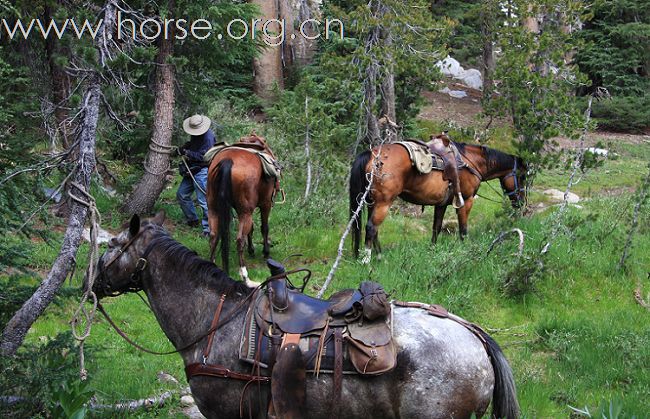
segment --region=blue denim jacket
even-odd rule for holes
[[[204,154],[212,147],[216,144],[216,138],[214,133],[210,128],[206,133],[200,136],[191,136],[191,139],[180,148],[185,151],[188,158],[188,164],[190,167],[197,166],[203,167],[208,165],[203,159]]]

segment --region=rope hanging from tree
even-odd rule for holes
[[[96,275],[95,271],[98,261],[99,245],[98,240],[98,236],[101,220],[100,214],[97,208],[95,200],[92,195],[85,191],[82,186],[75,182],[70,182],[70,185],[80,191],[83,198],[72,193],[72,189],[68,191],[69,197],[80,204],[89,208],[90,230],[90,244],[89,263],[86,271],[84,284],[86,284],[85,290],[81,298],[80,303],[73,316],[71,323],[72,335],[79,341],[80,361],[80,378],[82,381],[86,379],[88,374],[85,368],[84,345],[85,340],[90,334],[92,323],[97,309],[98,301],[96,295],[92,290],[94,281]],[[93,308],[89,311],[85,308],[85,303],[90,300]],[[78,327],[83,324],[83,331],[79,332]]]

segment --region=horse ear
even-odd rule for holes
[[[154,217],[151,221],[156,224],[162,226],[166,218],[166,214],[164,210],[160,210]]]
[[[139,232],[141,223],[139,215],[135,214],[134,214],[130,220],[129,231],[132,237],[133,236],[134,236]]]

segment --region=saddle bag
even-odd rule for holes
[[[367,323],[362,326],[358,323],[353,323],[347,326],[348,332],[346,338],[348,349],[349,358],[356,371],[360,374],[365,375],[379,375],[389,371],[395,368],[397,361],[397,352],[393,341],[391,328],[384,318],[371,323]]]

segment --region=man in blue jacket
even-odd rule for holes
[[[191,139],[179,148],[179,153],[185,161],[180,163],[180,172],[183,178],[176,195],[189,226],[196,227],[200,225],[192,197],[193,193],[196,192],[197,200],[203,212],[201,223],[204,236],[209,235],[210,231],[208,223],[208,211],[205,192],[207,181],[208,163],[204,161],[203,156],[216,142],[214,132],[210,129],[211,120],[203,115],[194,115],[183,121],[184,132],[191,135]]]

